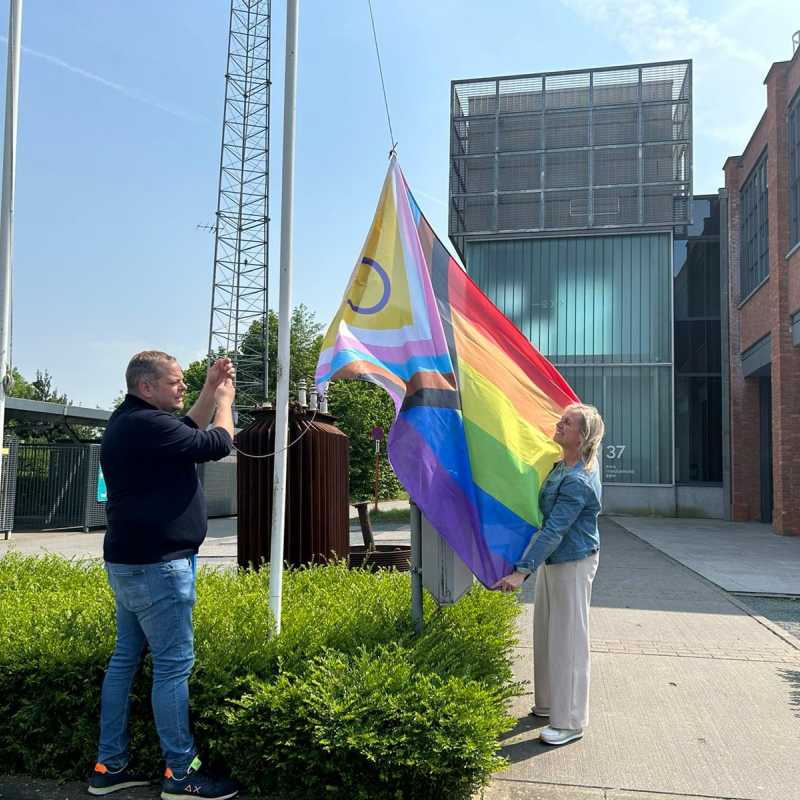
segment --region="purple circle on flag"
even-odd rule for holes
[[[351,309],[357,313],[364,314],[375,314],[382,310],[388,303],[391,292],[391,283],[388,275],[382,266],[375,260],[368,257],[363,257],[361,263],[370,266],[380,276],[383,286],[383,294],[377,303],[371,306],[357,306],[348,298],[347,302]]]

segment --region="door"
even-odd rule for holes
[[[772,465],[773,461],[772,444],[771,389],[771,376],[759,377],[760,407],[759,411],[760,425],[760,452],[761,522],[772,522],[773,496],[773,480]]]

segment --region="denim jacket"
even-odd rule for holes
[[[601,509],[601,489],[598,465],[591,471],[587,471],[582,460],[571,468],[562,461],[555,466],[542,487],[539,498],[543,521],[542,527],[534,534],[521,560],[514,565],[518,572],[531,573],[542,563],[552,564],[579,560],[599,550],[599,535],[597,519]]]

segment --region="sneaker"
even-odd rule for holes
[[[561,729],[551,726],[547,726],[540,732],[539,737],[542,742],[549,745],[562,745],[575,740],[580,739],[583,735],[583,729]]]
[[[127,765],[115,771],[107,768],[104,764],[97,762],[89,779],[88,793],[97,796],[107,795],[116,791],[132,787],[149,785],[150,781],[145,775],[133,772]]]
[[[531,716],[534,716],[542,718],[549,718],[551,712],[539,709],[534,705],[529,712]]]
[[[161,800],[182,800],[189,796],[211,800],[227,800],[236,796],[239,792],[239,787],[237,783],[230,779],[215,777],[201,770],[201,760],[196,756],[182,777],[176,776],[171,769],[167,768],[162,782]]]

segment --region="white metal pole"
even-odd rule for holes
[[[270,567],[270,607],[274,617],[277,635],[281,629],[281,612],[285,515],[289,396],[291,293],[293,206],[296,94],[299,0],[287,0],[282,179],[280,267],[279,316],[276,408]]]
[[[418,634],[422,633],[424,620],[423,609],[422,556],[421,552],[422,542],[422,518],[420,508],[412,500],[410,504],[411,550],[411,567],[410,571],[411,585],[411,611],[415,632]]]
[[[9,15],[8,54],[2,185],[2,199],[0,203],[0,488],[2,484],[2,466],[3,436],[5,419],[6,391],[5,377],[10,367],[11,282],[12,264],[13,224],[18,111],[22,8],[22,0],[11,0]]]

